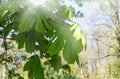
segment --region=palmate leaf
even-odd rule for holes
[[[86,39],[79,25],[77,24],[76,24],[71,27],[63,27],[61,26],[57,27],[57,30],[58,34],[57,36],[56,34],[57,38],[51,45],[48,50],[48,53],[52,56],[59,53],[62,49],[64,51],[62,51],[64,59],[67,60],[68,63],[71,64],[75,62],[76,61],[79,65],[78,53],[80,53],[86,46]]]
[[[63,50],[63,55],[64,59],[65,59],[71,64],[75,62],[76,61],[79,65],[78,53],[79,53],[84,49],[86,49],[86,36],[85,38],[84,34],[81,29],[79,25],[80,24],[74,24],[70,29],[69,28],[67,32],[66,30],[66,41],[65,46]]]
[[[28,59],[24,67],[24,71],[28,71],[28,75],[30,79],[44,79],[44,75],[42,66],[40,60],[39,56],[38,55],[34,55],[29,58]]]

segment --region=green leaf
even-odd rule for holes
[[[27,34],[25,40],[25,47],[27,52],[34,52],[36,48],[35,43],[34,33],[33,30],[30,30]]]
[[[81,43],[82,43],[81,39],[78,36],[80,35],[77,35],[77,37],[76,37],[76,33],[80,34],[80,30],[77,30],[77,32],[76,32],[76,29],[79,29],[75,27],[73,27],[74,28],[74,31],[71,31],[71,29],[69,28],[64,30],[66,30],[66,33],[65,34],[66,36],[65,37],[66,37],[66,42],[63,50],[63,56],[65,60],[67,60],[68,63],[71,64],[74,63],[76,61],[79,64],[78,54],[83,48]],[[76,32],[76,33],[75,32]]]
[[[80,48],[82,49],[78,51],[80,52],[84,49],[86,49],[86,37],[79,24],[74,24],[70,29],[72,32],[73,30],[73,35],[78,43],[77,42],[78,46],[79,50]]]
[[[7,37],[13,26],[13,22],[9,24],[1,31],[3,32],[5,37]]]
[[[52,56],[59,53],[61,51],[63,54],[64,59],[70,64],[74,64],[72,63],[77,62],[79,64],[78,52],[79,54],[83,49],[85,46],[83,48],[83,45],[86,45],[86,41],[85,43],[86,39],[85,40],[84,35],[82,36],[83,33],[79,25],[80,24],[76,24],[71,27],[64,27],[60,26],[56,27],[57,34],[56,37],[57,37],[50,46],[48,50],[48,53]],[[60,50],[64,49],[63,50],[63,51]]]
[[[24,71],[28,71],[28,75],[30,79],[44,79],[44,75],[42,66],[40,60],[39,56],[38,55],[34,55],[29,58],[28,59],[24,67]]]
[[[68,18],[71,20],[73,19],[73,13],[74,9],[73,8],[69,8]]]
[[[65,40],[62,34],[58,34],[56,38],[55,37],[56,40],[52,43],[48,49],[48,53],[52,56],[59,53],[62,49],[64,45],[64,40]]]
[[[52,56],[52,57],[50,61],[52,67],[54,67],[55,71],[57,71],[58,72],[62,65],[61,62],[61,57],[59,55],[56,55]]]
[[[84,33],[82,31],[82,37],[81,38],[83,47],[86,51],[87,44],[86,37]]]
[[[35,27],[36,32],[41,33],[43,33],[45,30],[44,26],[42,22],[42,18],[38,17]]]
[[[42,20],[42,21],[44,25],[47,29],[52,30],[53,28],[51,24],[50,23],[51,19],[49,18],[50,19],[46,19],[49,17],[45,18],[47,17],[43,17]]]
[[[75,45],[76,45],[75,41],[74,40],[70,38],[69,40],[66,40],[66,42],[65,46],[63,50],[63,56],[65,60],[68,60],[66,61],[70,64],[73,64],[78,58],[78,51]]]
[[[35,20],[36,19],[33,15],[27,14],[29,15],[24,15],[24,16],[21,21],[19,25],[19,29],[21,33],[28,31],[34,26]]]
[[[38,46],[38,50],[42,51],[46,51],[48,49],[46,49],[48,42],[47,43],[42,34],[36,33],[35,38],[39,45]]]
[[[50,37],[54,37],[55,33],[55,30],[49,30],[46,32],[46,36],[52,38]]]
[[[74,24],[70,29],[73,33],[73,35],[77,43],[78,51],[81,52],[82,51],[84,47],[83,48],[83,42],[82,44],[83,40],[84,39],[84,40],[85,41],[87,40],[85,39],[84,38],[82,39],[82,36],[83,33],[79,25],[80,24]],[[84,44],[86,44],[86,42],[84,42]]]
[[[35,34],[33,29],[32,28],[29,32],[19,33],[15,38],[16,42],[17,40],[18,46],[19,49],[23,47],[24,43],[25,45],[26,51],[32,53],[30,52],[34,52],[36,48],[35,41],[35,35],[33,34]]]
[[[18,44],[18,49],[21,49],[23,46],[25,41],[24,41],[26,37],[26,34],[24,33],[19,33],[18,35],[14,37]],[[21,40],[21,38],[22,38],[22,39]]]
[[[73,15],[74,9],[69,7],[67,8],[66,9],[66,13],[68,17],[69,20],[72,20],[73,19]]]
[[[81,34],[81,29],[79,25],[80,24],[74,24],[70,29],[72,32],[73,30],[73,35],[76,40],[80,40],[81,38],[82,32]]]
[[[1,16],[4,17],[4,16],[9,14],[7,14],[8,12],[8,10],[5,10]]]

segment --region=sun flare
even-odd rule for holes
[[[44,4],[47,0],[29,0],[30,2],[31,3],[35,6],[39,6]]]

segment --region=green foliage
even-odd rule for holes
[[[23,19],[22,19],[20,24],[19,25],[19,29],[21,33],[25,32],[30,30],[34,24],[35,20],[35,17],[27,13],[25,17],[25,14]]]
[[[11,23],[7,25],[6,26],[2,31],[2,32],[4,35],[4,37],[8,37],[6,36],[10,33],[12,26],[13,28],[13,23]]]
[[[46,1],[46,4],[48,5],[42,4],[38,6],[37,7],[28,1],[27,3],[25,0],[13,1],[15,0],[9,0],[2,3],[1,2],[0,9],[0,26],[3,28],[0,30],[2,38],[7,38],[7,36],[9,36],[14,40],[16,41],[18,45],[18,49],[24,48],[25,46],[26,52],[31,53],[38,51],[40,51],[40,57],[36,55],[31,56],[26,62],[25,67],[24,65],[24,70],[29,72],[28,76],[29,74],[30,79],[44,79],[43,68],[40,61],[41,58],[47,58],[50,63],[53,68],[58,72],[61,67],[61,58],[59,55],[60,51],[62,53],[63,57],[68,63],[68,64],[72,64],[76,61],[79,65],[78,53],[79,53],[86,48],[86,40],[85,36],[80,27],[79,24],[75,24],[71,25],[70,24],[66,22],[66,20],[72,22],[74,9],[70,7],[62,6],[60,5],[59,1],[54,2],[54,0],[52,1]],[[12,30],[12,34],[11,36],[11,32]],[[32,5],[33,7],[30,6]]]
[[[41,33],[43,33],[45,30],[44,25],[42,23],[42,18],[38,17],[37,20],[37,22],[35,28],[36,32]]]
[[[73,15],[74,9],[72,8],[66,8],[66,12],[64,13],[67,13],[68,19],[71,20],[73,19]]]
[[[50,79],[79,79],[77,78],[69,72],[66,70],[61,69],[59,72],[56,72],[53,68],[49,66],[45,66],[45,78]],[[67,67],[66,66],[66,68],[67,68]]]
[[[54,70],[58,72],[62,65],[61,61],[61,57],[58,55],[54,55],[56,56],[53,56],[49,62],[51,63],[51,65],[54,69]]]
[[[56,37],[54,42],[52,43],[48,49],[48,53],[52,56],[56,54],[61,51],[64,45],[64,40],[65,42],[64,35],[60,33],[56,35],[58,36]]]
[[[70,73],[71,73],[71,69],[69,65],[68,64],[64,64],[64,66],[63,64],[61,68]]]
[[[18,79],[25,79],[21,77],[20,74],[15,72],[15,70],[11,69],[13,70],[9,70],[8,73],[8,75],[9,79],[17,78]]]
[[[120,59],[116,60],[113,64],[111,72],[112,70],[112,74],[114,78],[119,78],[120,76],[120,60],[118,60]]]
[[[26,62],[25,66],[24,67],[24,71],[29,71],[28,75],[30,79],[35,79],[33,78],[38,79],[44,79],[44,75],[41,63],[40,64],[40,59],[38,55],[34,55],[29,58],[28,59]]]

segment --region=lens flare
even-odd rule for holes
[[[35,6],[39,6],[44,4],[47,0],[29,0],[30,2],[31,3]]]

